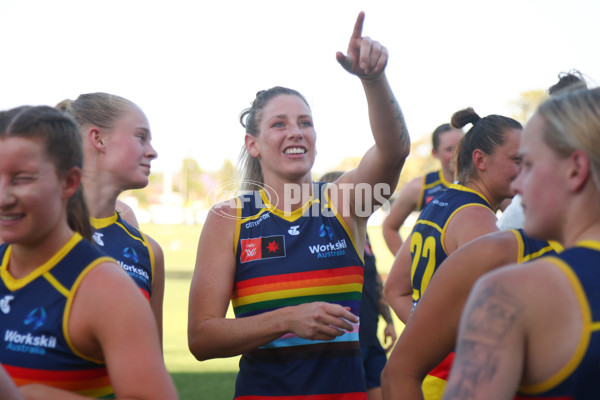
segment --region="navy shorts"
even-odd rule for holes
[[[366,384],[367,389],[376,388],[381,386],[381,381],[380,377],[387,360],[386,352],[378,342],[374,344],[360,347],[362,356],[363,364],[365,372]]]

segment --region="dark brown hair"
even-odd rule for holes
[[[58,176],[62,177],[73,167],[83,168],[83,161],[82,140],[76,122],[67,114],[48,106],[40,106],[30,107],[26,106],[6,111],[13,114],[12,119],[5,130],[0,131],[0,137],[18,137],[41,140],[45,145],[46,153],[55,166]],[[89,213],[83,195],[83,188],[80,186],[73,196],[69,198],[67,205],[67,221],[71,229],[79,233],[87,239],[91,239],[92,229],[90,224]]]
[[[478,149],[482,151],[486,154],[493,154],[497,147],[504,145],[506,139],[505,134],[507,130],[514,129],[523,129],[522,124],[511,118],[499,115],[492,114],[482,118],[475,112],[473,108],[467,108],[457,112],[452,116],[451,123],[452,126],[460,129],[471,122],[472,126],[463,137],[459,143],[456,153],[456,172],[457,180],[464,184],[468,182],[474,175],[475,171],[472,155],[474,150]]]

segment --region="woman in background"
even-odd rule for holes
[[[512,399],[516,392],[518,398],[600,399],[598,368],[600,362],[600,313],[598,267],[600,261],[600,88],[569,91],[553,96],[541,105],[526,125],[520,150],[523,160],[523,167],[513,186],[521,196],[525,218],[524,231],[534,238],[559,241],[566,249],[556,256],[539,258],[525,265],[513,265],[488,273],[477,282],[468,300],[461,320],[455,361],[444,399]]]
[[[151,161],[158,156],[151,144],[151,133],[148,121],[142,110],[134,103],[119,96],[105,93],[81,94],[75,101],[66,100],[58,104],[57,108],[71,114],[78,123],[83,140],[84,161],[83,174],[83,185],[85,189],[86,202],[90,211],[94,242],[109,255],[117,260],[126,272],[130,275],[144,295],[149,301],[155,317],[159,335],[162,339],[162,326],[164,287],[164,256],[160,244],[127,222],[116,210],[118,205],[123,210],[123,205],[118,203],[117,197],[125,190],[147,187]]]
[[[0,248],[0,298],[2,302],[2,336],[6,344],[0,347],[0,362],[27,399],[61,400],[106,397],[165,400],[178,398],[164,363],[154,319],[143,297],[119,265],[84,238],[90,238],[92,230],[80,185],[83,160],[80,137],[76,124],[71,118],[51,107],[25,107],[13,117],[7,128],[0,134],[0,238],[4,243]]]
[[[395,256],[403,243],[399,232],[407,217],[414,211],[419,211],[437,195],[452,184],[455,178],[455,167],[452,162],[456,147],[463,135],[462,130],[452,127],[448,122],[437,127],[432,134],[432,155],[440,161],[441,169],[413,179],[402,187],[396,199],[391,206],[389,214],[385,219],[382,225],[382,233],[388,247]]]
[[[385,295],[390,305],[405,324],[410,324],[409,316],[416,307],[438,267],[452,253],[467,243],[481,236],[498,230],[496,212],[503,201],[512,197],[514,193],[509,185],[519,171],[518,148],[522,126],[519,122],[505,116],[491,115],[481,118],[470,108],[455,113],[452,118],[452,125],[460,129],[470,122],[473,126],[464,136],[457,151],[457,183],[452,185],[424,208],[410,236],[397,255],[385,285]],[[433,370],[424,381],[423,390],[426,399],[441,399],[451,362],[450,356]]]

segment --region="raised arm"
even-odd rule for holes
[[[404,118],[399,105],[395,98],[384,71],[388,60],[388,50],[378,42],[362,36],[364,13],[358,15],[350,40],[347,53],[337,52],[336,57],[339,63],[349,72],[359,77],[364,89],[368,105],[368,110],[371,129],[375,144],[365,155],[357,168],[342,176],[339,182],[355,184],[365,183],[374,188],[376,184],[385,184],[390,189],[369,198],[374,203],[381,203],[391,196],[397,184],[400,172],[410,151],[410,141]]]
[[[288,332],[292,332],[301,337],[316,340],[330,340],[344,333],[340,330],[351,330],[352,325],[342,320],[344,318],[355,323],[359,320],[341,305],[317,302],[282,308],[257,315],[237,319],[225,318],[234,285],[236,262],[233,250],[235,225],[235,211],[224,206],[218,206],[210,212],[202,231],[199,241],[195,270],[190,289],[188,324],[188,344],[191,352],[198,360],[205,360],[210,358],[235,356],[255,349],[270,342]]]
[[[471,289],[477,279],[485,273],[501,266],[516,262],[518,257],[518,244],[513,232],[504,231],[487,235],[473,241],[451,254],[438,268],[405,327],[387,363],[382,376],[382,386],[386,399],[423,399],[421,384],[426,375],[452,351],[456,340],[460,316]]]

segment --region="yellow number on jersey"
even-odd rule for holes
[[[412,256],[411,275],[411,283],[413,283],[417,267],[419,264],[422,258],[427,260],[427,264],[422,276],[420,287],[419,289],[415,289],[413,284],[413,300],[418,301],[428,285],[434,272],[436,265],[436,259],[435,254],[436,242],[434,237],[428,236],[423,244],[423,236],[418,232],[413,232],[411,237],[410,248]]]

